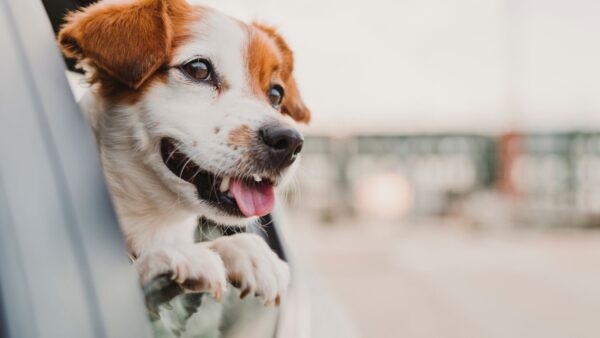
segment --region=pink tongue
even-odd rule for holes
[[[273,187],[268,184],[263,184],[255,186],[249,186],[236,179],[232,179],[230,186],[230,190],[236,201],[238,206],[244,215],[248,217],[253,216],[263,216],[270,213],[274,206],[275,201]]]

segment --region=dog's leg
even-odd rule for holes
[[[290,282],[290,273],[289,266],[276,255],[262,238],[254,234],[243,233],[219,238],[209,243],[209,247],[220,255],[226,267],[228,279],[241,290],[241,299],[250,294],[264,298],[265,305],[278,305],[281,298],[286,292]]]
[[[226,270],[220,256],[203,244],[197,244],[184,244],[176,246],[166,246],[153,249],[140,256],[135,263],[141,284],[146,288],[158,283],[158,286],[154,287],[161,298],[155,302],[159,304],[151,304],[147,301],[151,315],[156,306],[168,301],[179,294],[185,292],[199,292],[211,294],[218,301],[225,291],[226,283]]]

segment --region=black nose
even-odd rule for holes
[[[260,134],[263,141],[267,146],[270,158],[273,160],[275,166],[283,168],[292,164],[302,149],[304,140],[302,135],[297,131],[295,129],[281,126],[268,126],[260,129]]]

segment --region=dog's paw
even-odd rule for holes
[[[224,265],[219,255],[205,246],[197,244],[191,244],[175,247],[163,247],[152,250],[142,255],[135,263],[139,276],[142,285],[147,285],[152,281],[161,276],[167,276],[181,287],[184,292],[206,292],[211,294],[216,300],[220,300],[225,290],[226,284],[226,273]]]
[[[266,305],[279,305],[281,298],[287,291],[290,281],[290,272],[288,264],[280,259],[259,235],[243,233],[219,238],[210,243],[210,248],[219,253],[227,270],[227,276],[231,283],[241,290],[241,298],[246,297],[249,293],[263,298]]]

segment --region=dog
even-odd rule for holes
[[[193,240],[199,217],[224,227],[247,227],[272,211],[275,201],[275,189],[285,184],[296,169],[304,138],[297,129],[297,124],[310,122],[310,113],[300,95],[293,74],[293,54],[286,42],[272,27],[254,23],[244,23],[210,8],[190,5],[183,0],[139,0],[117,1],[104,0],[67,15],[58,36],[58,45],[67,57],[76,59],[86,75],[90,90],[81,103],[95,135],[106,179],[129,252],[134,261],[142,286],[162,276],[168,276],[187,294],[206,294],[213,306],[234,289],[241,298],[257,296],[264,305],[278,305],[286,293],[290,282],[289,266],[275,254],[261,237],[248,233],[240,233],[198,243]],[[218,337],[222,326],[218,323],[202,332],[189,333],[201,337]],[[178,335],[192,330],[185,323],[171,330]],[[164,308],[158,316],[162,319],[171,317]]]

